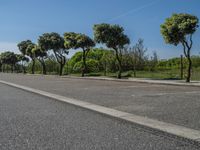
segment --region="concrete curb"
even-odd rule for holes
[[[112,81],[119,82],[134,82],[141,83],[156,84],[165,85],[180,86],[185,86],[200,87],[200,83],[176,83],[164,81],[150,80],[143,80],[130,78],[128,79],[118,79],[110,78],[94,77],[82,77],[66,76],[61,76],[61,78],[66,78],[77,79],[81,79],[96,80]]]
[[[145,128],[163,133],[170,137],[178,137],[191,143],[200,146],[200,131],[172,124],[159,121],[152,119],[147,118],[124,112],[112,109],[107,107],[101,106],[86,102],[58,95],[43,91],[23,86],[0,80],[0,83],[26,91],[40,95],[53,99],[67,103],[73,105],[89,110],[102,114],[112,117],[138,125],[144,128]]]
[[[70,76],[62,75],[64,76],[54,75],[50,75],[34,74],[23,74],[21,75],[36,76],[43,76],[50,77],[63,78],[78,79],[95,80],[111,81],[118,82],[129,82],[144,83],[151,84],[164,85],[181,86],[187,86],[196,87],[200,87],[200,82],[196,82],[196,84],[194,81],[190,83],[178,82],[167,81],[159,80],[142,79],[129,78],[127,79],[120,79],[104,77],[82,77]]]

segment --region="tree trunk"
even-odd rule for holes
[[[58,62],[60,66],[59,70],[59,74],[61,77],[63,73],[63,69],[66,63],[66,60],[65,56],[59,53],[57,53],[54,49],[53,51],[57,61]]]
[[[0,72],[2,72],[2,63],[0,66]]]
[[[87,51],[83,50],[82,61],[83,59],[82,72],[82,77],[86,76],[85,75],[86,69],[86,52]]]
[[[183,41],[182,43],[184,50],[184,54],[185,56],[188,60],[188,68],[187,73],[186,82],[190,82],[191,80],[191,75],[192,63],[191,56],[190,52],[193,44],[192,39],[192,34],[190,37],[190,45],[187,41]]]
[[[67,60],[66,65],[67,68],[65,69],[67,69],[66,72],[67,70],[66,75],[69,75],[69,65]]]
[[[60,62],[60,66],[59,75],[62,76],[63,70],[64,65],[61,63]]]
[[[32,69],[32,74],[35,74],[35,59],[32,59],[32,66],[31,71]]]
[[[45,62],[43,58],[37,60],[41,61],[40,62],[42,66],[42,70],[43,74],[44,75],[48,74],[46,72],[46,66]]]
[[[134,77],[136,77],[136,66],[134,64]]]
[[[105,61],[104,68],[104,76],[108,75],[107,74],[107,63]]]
[[[119,63],[119,69],[117,78],[120,79],[121,79],[122,68],[121,63],[120,61]]]
[[[181,76],[181,80],[183,80],[183,55],[181,55],[180,68]]]
[[[191,74],[192,66],[192,61],[190,57],[190,56],[186,59],[188,59],[188,69],[187,73],[186,82],[190,82],[191,78]]]
[[[43,74],[46,75],[47,74],[46,70],[46,66],[44,61],[42,64],[43,70]]]
[[[26,71],[25,66],[21,66],[23,67],[23,73],[26,74]]]
[[[118,73],[117,78],[120,79],[121,79],[122,68],[121,59],[119,56],[118,50],[116,49],[114,49],[116,53],[116,57],[118,62]]]
[[[14,65],[12,63],[11,67],[11,71],[13,74],[14,70]]]

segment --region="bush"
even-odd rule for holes
[[[132,73],[133,74],[135,73],[132,71],[127,71],[129,72],[125,72],[124,77],[132,77]]]
[[[88,74],[90,72],[99,72],[99,68],[98,65],[99,67],[99,62],[95,60],[91,59],[87,60],[86,62]],[[82,70],[82,61],[80,61],[76,63],[73,68],[72,72],[75,73],[80,73]]]
[[[75,64],[73,67],[73,68],[72,72],[75,73],[80,73],[82,69],[82,61],[80,61],[76,63]]]
[[[101,76],[101,73],[89,73],[88,76]]]
[[[86,61],[88,72],[99,72],[99,61],[92,59],[88,59],[90,60]]]

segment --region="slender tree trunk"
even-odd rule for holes
[[[26,71],[25,66],[21,66],[23,67],[23,73],[26,74]]]
[[[11,71],[13,74],[14,70],[14,65],[12,63],[11,67]]]
[[[2,66],[2,71],[4,74],[5,71],[3,63]]]
[[[119,66],[118,77],[118,79],[121,79],[122,68],[121,63],[120,61],[119,64],[120,62]]]
[[[108,75],[107,74],[107,63],[105,61],[104,68],[104,76]]]
[[[190,57],[186,58],[188,59],[188,69],[187,73],[186,82],[190,82],[191,80],[191,75],[192,65],[192,61]]]
[[[61,63],[60,62],[60,66],[59,75],[62,76],[63,70],[64,65]]]
[[[47,74],[46,70],[46,66],[45,62],[43,58],[40,59],[39,57],[38,59],[40,62],[42,66],[42,71],[43,75],[46,75]]]
[[[82,72],[82,77],[84,77],[86,72],[86,52],[87,51],[83,50],[82,61],[83,59]]]
[[[190,37],[190,45],[187,41],[183,41],[182,43],[184,50],[184,54],[188,61],[188,68],[187,73],[186,82],[190,82],[191,81],[191,77],[192,63],[191,56],[190,52],[193,44],[192,39],[192,34]]]
[[[120,58],[119,53],[117,49],[114,49],[116,53],[116,57],[118,62],[118,73],[117,78],[120,79],[121,79],[122,68],[121,57]]]
[[[60,66],[59,70],[59,74],[61,77],[63,73],[63,69],[66,63],[66,59],[64,55],[57,53],[54,49],[53,51],[57,61],[58,62]]]
[[[69,67],[68,60],[66,63],[67,67],[66,65],[67,69],[67,73],[65,74],[69,75]]]
[[[182,81],[183,79],[183,55],[181,55],[181,60],[180,64],[181,62],[180,66],[181,78]]]
[[[42,63],[43,70],[43,74],[46,75],[47,74],[45,62]]]
[[[134,77],[136,77],[136,65],[134,65]]]
[[[35,59],[32,59],[32,66],[31,71],[32,69],[32,74],[35,74]]]

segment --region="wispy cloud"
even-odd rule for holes
[[[8,42],[0,42],[0,52],[8,51],[12,51],[18,53],[19,52],[17,46],[17,44],[16,43]]]
[[[137,8],[132,9],[115,17],[114,17],[108,21],[111,22],[117,20],[130,14],[138,12],[144,9],[154,5],[158,3],[158,2],[162,0],[153,0],[155,1],[151,1],[151,2],[141,6]]]

